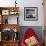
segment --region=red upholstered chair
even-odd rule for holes
[[[26,30],[24,37],[22,38],[21,46],[41,46],[36,37],[36,33],[33,31],[33,29],[30,28]],[[37,42],[36,44],[33,45],[27,45],[28,43],[31,44],[30,42],[27,42],[29,40],[29,41],[31,41],[32,39],[35,39],[34,41]],[[27,41],[25,42],[25,41]],[[35,38],[36,38],[36,39]],[[28,39],[28,40],[27,39]],[[30,39],[30,40],[29,39]],[[27,42],[27,43],[26,42]]]

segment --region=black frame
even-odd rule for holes
[[[24,19],[25,21],[37,21],[38,20],[38,7],[24,7]],[[33,17],[33,13],[35,16]],[[32,13],[31,13],[32,12]],[[29,16],[28,15],[29,15]],[[28,16],[28,17],[27,17]]]

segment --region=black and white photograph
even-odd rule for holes
[[[24,20],[30,21],[34,21],[38,20],[38,8],[36,7],[24,7]]]

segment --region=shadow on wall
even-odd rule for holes
[[[43,36],[41,35],[43,35],[42,31],[43,33],[42,26],[21,26],[20,28],[19,35],[20,43],[22,39],[26,30],[29,28],[31,28],[35,31],[33,32],[36,32],[38,39],[42,44],[43,42]]]

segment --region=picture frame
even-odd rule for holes
[[[15,10],[10,10],[9,13],[11,15],[16,15],[17,13],[17,11]]]
[[[2,15],[9,15],[9,10],[2,10]]]
[[[24,20],[27,21],[37,21],[38,19],[38,8],[36,7],[24,7]]]

